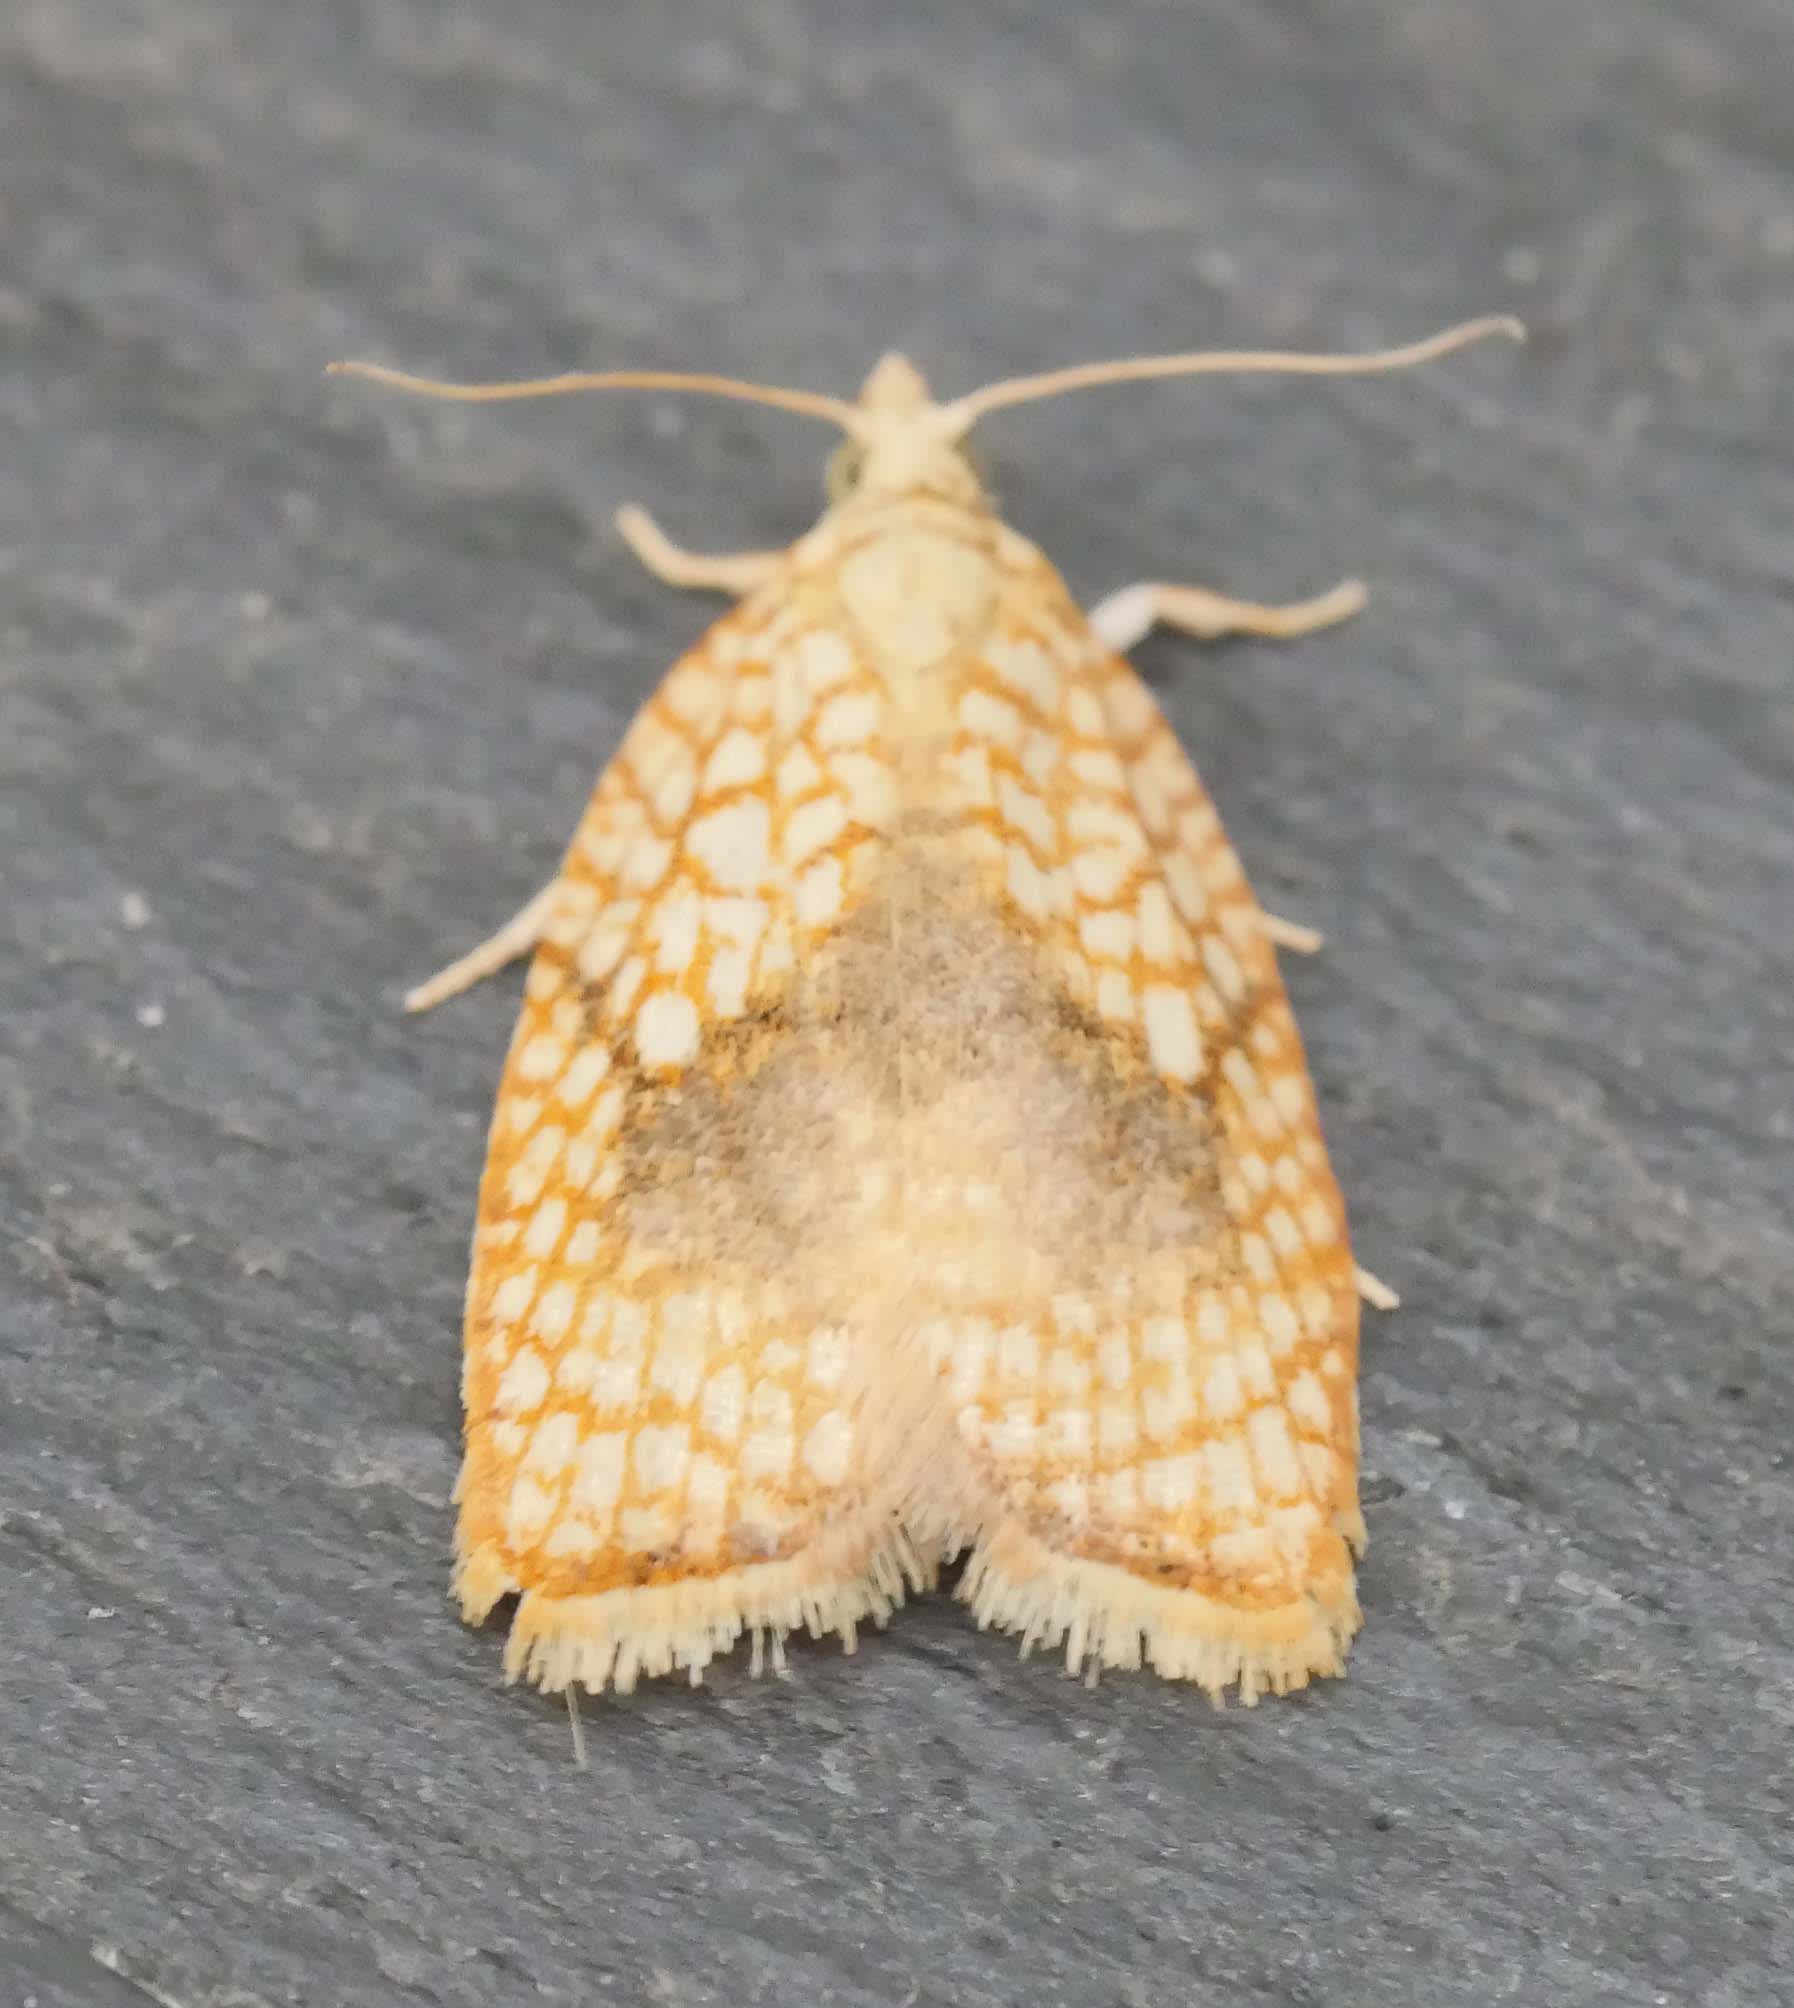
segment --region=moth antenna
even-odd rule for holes
[[[1523,323],[1510,315],[1490,315],[1459,324],[1409,345],[1360,354],[1224,350],[1126,358],[998,381],[965,395],[944,408],[943,414],[965,429],[990,411],[1106,384],[1225,372],[1251,372],[1325,375],[1378,373],[1418,365],[1498,333],[1520,342],[1527,336]]]
[[[621,389],[686,391],[764,405],[828,421],[851,432],[855,412],[845,401],[827,395],[704,374],[652,371],[573,372],[540,379],[479,383],[457,383],[422,377],[375,363],[353,360],[328,363],[326,375],[352,376],[407,392],[449,401],[492,402],[552,396],[585,391]]]

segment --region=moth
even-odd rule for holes
[[[1295,606],[1258,606],[1185,585],[1136,584],[1083,614],[1048,559],[998,518],[963,447],[973,422],[1001,408],[1096,385],[1228,370],[1336,373],[1403,368],[1519,324],[1491,316],[1404,348],[1357,356],[1219,352],[1128,359],[1006,381],[942,403],[903,357],[886,355],[853,401],[707,376],[629,371],[455,387],[361,363],[334,368],[429,394],[481,401],[611,387],[714,393],[831,421],[845,435],[826,512],[789,550],[695,556],[630,508],[619,527],[658,577],[736,599],[632,721],[553,880],[495,935],[408,997],[421,1010],[533,951],[491,1130],[468,1285],[455,1589],[470,1624],[516,1596],[504,1667],[549,1689],[629,1690],[642,1676],[690,1675],[750,1633],[756,1672],[795,1630],[854,1639],[963,1554],[958,1591],[978,1621],[1062,1650],[1070,1671],[1142,1667],[1250,1702],[1337,1672],[1359,1623],[1356,1368],[1360,1293],[1380,1290],[1355,1264],[1276,950],[1316,943],[1260,909],[1201,782],[1124,653],[1158,621],[1194,635],[1302,636],[1358,609],[1355,581]]]

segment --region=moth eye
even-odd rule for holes
[[[826,465],[825,490],[829,502],[838,502],[853,492],[859,481],[864,461],[864,448],[856,442],[848,441],[839,447],[830,457]]]

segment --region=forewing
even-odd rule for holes
[[[1019,1291],[988,1309],[997,1344],[949,1344],[967,1476],[957,1524],[977,1542],[961,1587],[980,1619],[1063,1645],[1072,1666],[1139,1666],[1253,1698],[1337,1669],[1358,1617],[1349,1547],[1363,1541],[1356,1495],[1356,1295],[1341,1200],[1325,1154],[1302,1048],[1258,907],[1205,790],[1134,670],[1099,645],[1053,580],[1019,596],[970,683],[984,698],[961,706],[960,760],[992,772],[993,821],[1006,851],[1006,914],[1056,967],[1091,1077],[1148,1085],[1161,1119],[1190,1135],[1192,1157],[1177,1163],[1144,1119],[1132,1125],[1140,1201],[1172,1224],[1116,1260],[1106,1278],[1065,1277],[1059,1289]]]
[[[890,810],[879,688],[849,644],[784,580],[722,619],[640,713],[599,784],[565,861],[556,908],[533,964],[498,1098],[480,1201],[465,1330],[466,1455],[459,1490],[456,1587],[470,1622],[519,1590],[506,1667],[551,1685],[630,1686],[639,1674],[701,1668],[742,1631],[841,1630],[883,1615],[920,1570],[892,1513],[859,1485],[843,1335],[789,1289],[765,1245],[779,1215],[759,1182],[792,1168],[748,1131],[767,1099],[739,1087],[764,1060],[796,967],[851,907]]]

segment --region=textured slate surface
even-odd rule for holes
[[[1794,463],[1794,23],[1782,0],[1355,0],[1047,8],[779,0],[630,7],[17,0],[0,21],[3,1026],[0,1059],[0,2003],[86,2003],[1248,2004],[1765,2003],[1790,1998],[1790,1872],[1794,923]],[[344,351],[479,374],[642,359],[843,388],[895,342],[951,387],[1086,356],[1199,342],[1372,343],[1498,304],[1528,312],[1540,338],[1396,382],[1117,391],[992,422],[986,443],[1012,514],[1090,594],[1144,573],[1292,595],[1362,570],[1377,596],[1360,622],[1289,652],[1152,642],[1142,653],[1268,901],[1332,935],[1291,977],[1363,1253],[1409,1300],[1366,1331],[1367,1623],[1348,1682],[1249,1714],[1138,1679],[1086,1693],[930,1600],[857,1655],[799,1649],[790,1682],[658,1689],[586,1713],[591,1769],[573,1769],[560,1705],[498,1686],[498,1638],[463,1631],[443,1597],[464,1243],[515,977],[413,1025],[395,996],[542,881],[625,717],[710,612],[645,580],[606,527],[632,496],[700,545],[775,542],[810,519],[824,435],[778,415],[643,400],[468,415],[320,382]]]

